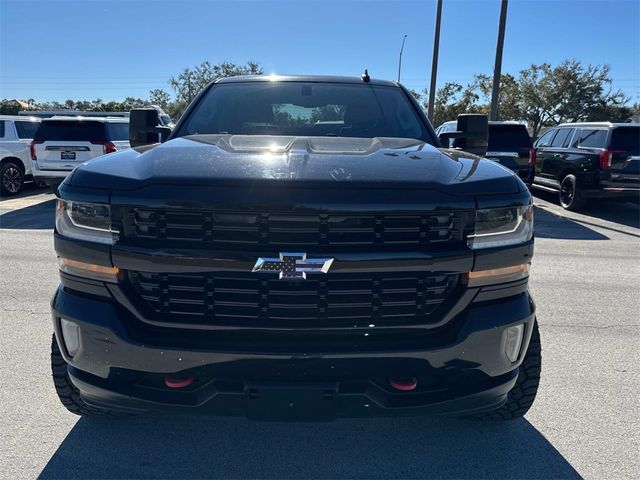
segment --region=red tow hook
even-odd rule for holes
[[[401,391],[410,391],[414,390],[417,386],[418,382],[416,377],[406,377],[404,378],[389,378],[388,380],[390,385],[395,389]]]
[[[165,385],[170,388],[177,389],[184,388],[190,386],[194,381],[194,377],[178,378],[174,378],[166,375],[165,380]]]

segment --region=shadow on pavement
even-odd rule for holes
[[[592,199],[578,214],[585,217],[591,217],[595,220],[603,220],[640,229],[640,208],[637,204],[600,199]],[[558,205],[557,195],[550,192],[534,190],[534,196]]]
[[[593,203],[584,210],[580,212],[583,216],[592,217],[595,219],[601,219],[620,224],[640,229],[640,208],[634,204],[617,202],[607,202],[597,204]]]
[[[29,183],[25,183],[23,190],[19,194],[15,195],[5,196],[0,194],[0,206],[2,201],[6,201],[16,199],[26,198],[43,194],[52,193],[52,190],[48,187],[37,187],[33,181]]]
[[[502,423],[465,421],[446,418],[405,418],[341,420],[330,423],[273,423],[253,422],[243,419],[207,417],[174,417],[136,420],[126,422],[81,418],[59,447],[41,473],[41,478],[369,478],[580,478],[579,474],[547,440],[526,419]]]
[[[534,214],[535,236],[538,238],[550,238],[572,240],[608,240],[608,237],[580,223],[578,223],[566,217],[557,215],[554,213],[538,206],[535,206]]]
[[[3,213],[0,217],[0,229],[53,229],[55,218],[55,198],[41,203]]]

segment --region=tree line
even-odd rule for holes
[[[499,119],[521,121],[527,123],[535,138],[542,128],[564,122],[587,121],[605,121],[624,122],[629,121],[632,115],[640,113],[640,104],[630,105],[630,99],[620,90],[613,90],[609,66],[587,65],[575,60],[566,60],[555,66],[546,63],[534,64],[515,75],[505,74],[501,76],[501,90],[499,102]],[[54,110],[61,109],[103,111],[126,111],[135,108],[158,105],[174,119],[178,119],[187,106],[206,85],[216,78],[245,75],[263,75],[263,68],[258,62],[249,61],[244,64],[237,64],[227,61],[216,64],[206,61],[194,67],[185,69],[177,75],[169,78],[168,82],[171,92],[164,89],[152,89],[148,99],[128,97],[119,102],[113,101],[105,102],[99,98],[93,101],[35,102],[32,98],[26,101],[34,110]],[[476,74],[472,82],[465,85],[458,82],[447,82],[436,91],[433,125],[437,126],[446,121],[455,119],[461,113],[489,113],[492,77],[485,74]],[[0,103],[0,114],[15,114],[24,108],[4,98]],[[410,91],[426,109],[428,91]],[[319,112],[320,118],[336,118],[336,112]]]
[[[640,113],[640,104],[629,105],[630,99],[620,90],[613,90],[609,66],[605,65],[600,66],[586,65],[574,60],[566,60],[555,66],[545,63],[538,65],[534,64],[520,71],[518,75],[506,74],[502,75],[500,81],[499,116],[501,120],[525,121],[536,138],[542,128],[565,122],[590,121],[601,121],[624,122],[630,121],[631,115]],[[437,126],[446,121],[455,119],[461,113],[489,113],[492,84],[492,76],[484,74],[476,74],[473,81],[464,86],[457,82],[447,82],[436,92],[433,125]],[[429,94],[426,90],[421,92],[411,91],[426,109]]]

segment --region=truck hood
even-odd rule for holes
[[[493,162],[460,151],[437,148],[418,140],[391,138],[372,138],[253,136],[231,135],[195,135],[174,139],[160,145],[142,147],[106,155],[78,167],[66,181],[73,187],[118,190],[130,190],[153,185],[205,185],[266,182],[309,184],[355,188],[375,185],[387,188],[425,188],[443,190],[452,195],[512,194],[522,191],[525,186],[512,172]]]

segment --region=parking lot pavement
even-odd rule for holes
[[[640,275],[640,211],[637,206],[609,204],[580,213],[565,213],[548,197],[536,198],[536,250],[530,283],[537,302],[543,349],[543,377],[538,399],[525,419],[508,423],[489,423],[442,418],[360,419],[317,424],[252,422],[247,420],[204,417],[146,418],[122,422],[74,417],[59,405],[49,378],[49,351],[51,331],[48,301],[58,282],[52,240],[53,198],[50,193],[37,192],[21,199],[0,200],[0,300],[2,335],[0,358],[1,478],[163,478],[167,477],[390,478],[638,478],[640,442],[640,353],[639,349]]]
[[[0,197],[0,228],[5,229],[53,229],[54,213],[55,194],[49,189],[40,189],[33,188],[23,191],[20,195],[13,197]]]

